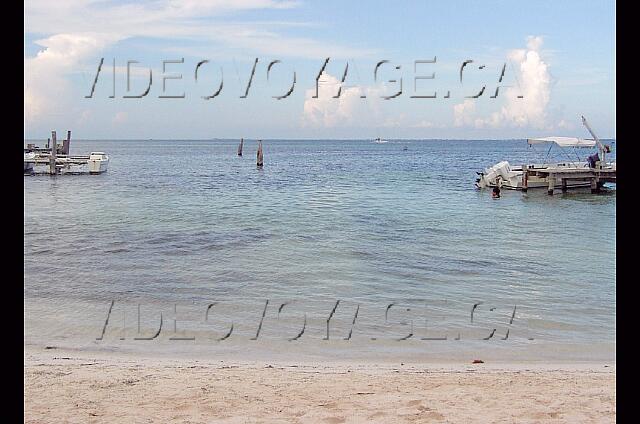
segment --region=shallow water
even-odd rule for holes
[[[437,359],[476,355],[519,360],[611,360],[615,356],[616,189],[594,196],[585,189],[547,197],[545,190],[523,193],[504,191],[501,199],[492,200],[489,192],[474,190],[475,172],[504,159],[514,164],[530,163],[546,152],[530,150],[525,141],[391,141],[382,145],[366,141],[264,141],[264,169],[255,167],[256,142],[245,140],[244,157],[236,157],[237,140],[193,141],[72,141],[72,155],[98,150],[110,154],[109,172],[101,175],[24,176],[24,273],[25,345],[177,355],[213,355],[256,358],[277,355],[323,359],[327,357]],[[155,335],[162,314],[161,334],[154,340],[134,340]],[[327,320],[339,299],[326,341]],[[102,341],[97,339],[109,317]],[[173,340],[169,337],[184,337],[196,340]]]

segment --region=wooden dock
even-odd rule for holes
[[[554,168],[536,169],[523,166],[522,187],[522,191],[527,192],[528,187],[527,183],[530,175],[548,179],[548,194],[553,195],[556,184],[559,180],[563,193],[567,190],[567,181],[579,181],[590,182],[591,193],[598,193],[605,182],[616,183],[616,171],[615,167],[611,168],[610,167],[602,168],[598,165],[594,168],[586,168],[582,169],[574,168]]]
[[[59,163],[67,163],[77,165],[81,165],[86,164],[89,159],[89,155],[80,155],[76,156],[58,156],[55,160]],[[50,162],[49,157],[37,156],[33,159],[26,159],[25,162],[32,163],[38,165],[48,165]]]
[[[61,173],[78,174],[98,174],[106,171],[109,159],[107,155],[102,152],[93,152],[87,155],[69,155],[71,135],[71,131],[67,131],[67,138],[60,144],[57,143],[56,131],[52,131],[52,137],[48,139],[45,147],[39,147],[34,144],[28,144],[24,151],[25,153],[24,164],[25,175],[30,174],[44,174],[57,175]],[[43,170],[36,172],[36,167]],[[34,155],[26,155],[30,153]]]

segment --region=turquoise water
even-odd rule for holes
[[[548,196],[545,190],[523,193],[504,191],[501,199],[492,200],[489,192],[474,190],[475,172],[504,159],[514,164],[530,163],[547,152],[530,150],[525,141],[462,141],[450,140],[394,141],[381,145],[366,141],[264,141],[264,169],[255,167],[256,142],[245,140],[244,157],[236,157],[237,140],[193,141],[72,141],[71,154],[105,150],[111,158],[108,172],[102,175],[24,176],[24,289],[26,345],[177,355],[214,355],[256,358],[277,355],[316,358],[326,357],[436,359],[480,354],[507,359],[550,360],[611,360],[615,355],[616,187],[598,196],[582,190]],[[155,335],[162,312],[163,326],[157,339],[142,341],[133,338]],[[113,306],[103,339],[96,340],[101,334],[112,300]],[[338,300],[326,341],[326,321]],[[252,341],[264,312],[258,340]],[[169,340],[176,335],[196,340]],[[474,322],[469,317],[475,303]]]

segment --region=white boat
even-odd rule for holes
[[[24,173],[32,173],[35,161],[36,155],[34,152],[25,152],[24,155]]]
[[[381,144],[386,143],[389,141],[380,138],[380,137],[377,138],[372,141],[377,144]]]
[[[569,160],[564,162],[532,164],[513,166],[507,161],[502,161],[478,173],[475,185],[479,189],[496,187],[519,190],[523,188],[523,165],[530,171],[540,170],[546,172],[529,172],[527,178],[527,188],[550,188],[547,176],[554,171],[564,172],[577,171],[575,172],[586,171],[593,168],[615,170],[615,162],[605,162],[606,154],[611,151],[610,146],[603,145],[588,125],[583,116],[583,123],[594,138],[590,139],[585,139],[570,137],[550,137],[527,139],[529,146],[541,144],[550,145],[549,152],[554,145],[562,149],[589,148],[598,147],[598,153],[592,155],[583,160],[577,157],[577,161]],[[565,181],[565,188],[590,187],[590,181],[570,180]],[[554,187],[561,188],[562,184],[561,180],[555,180]]]
[[[99,174],[107,171],[109,161],[109,157],[103,152],[91,152],[88,159],[87,163],[89,170],[89,174]]]

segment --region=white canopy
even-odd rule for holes
[[[591,139],[583,139],[571,137],[545,137],[541,138],[527,139],[527,141],[530,145],[535,144],[554,143],[561,147],[579,147],[590,148],[595,146],[596,144],[595,140]]]

